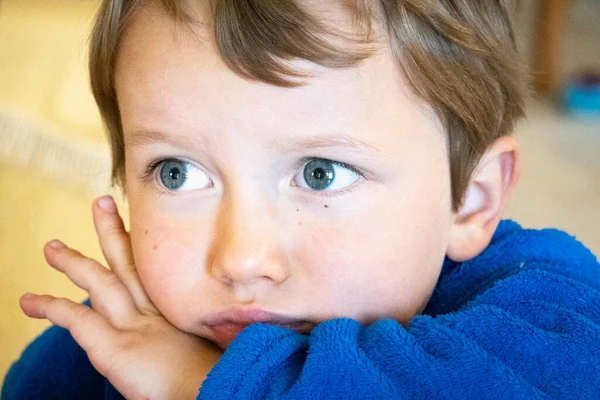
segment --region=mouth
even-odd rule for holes
[[[256,323],[261,323],[273,325],[292,330],[302,334],[308,334],[316,324],[309,322],[309,321],[256,309],[231,308],[225,311],[209,315],[205,321],[205,323],[212,334],[213,341],[223,349],[226,349],[235,339],[240,332],[249,325]]]

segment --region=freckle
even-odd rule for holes
[[[298,225],[302,225],[302,223],[303,222],[299,221]]]
[[[156,250],[157,249],[157,245],[155,243],[153,246],[153,250]]]
[[[298,212],[299,212],[299,209],[295,210]]]
[[[145,230],[145,234],[148,234],[148,230]]]
[[[329,205],[327,204],[324,205],[325,208],[329,208]]]

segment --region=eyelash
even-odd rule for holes
[[[359,176],[359,180],[365,178],[365,173],[358,168],[343,162],[328,159],[319,157],[304,157],[296,165],[294,169],[294,176],[300,172],[301,168],[307,165],[311,160],[321,160],[329,162],[338,166],[349,170],[355,173]],[[160,165],[169,161],[178,161],[189,162],[180,158],[169,157],[165,158],[160,158],[153,161],[146,167],[141,176],[142,181],[148,183],[152,183],[154,173]],[[311,191],[311,193],[318,193],[319,196],[330,197],[335,197],[340,196],[352,189],[355,185],[354,183],[346,188],[335,191]],[[178,195],[178,192],[157,189],[160,195]],[[151,186],[156,188],[156,184]]]
[[[315,160],[321,160],[326,161],[338,166],[349,170],[355,173],[359,176],[359,180],[365,178],[365,173],[361,170],[354,166],[342,162],[320,157],[305,157],[298,162],[293,170],[295,171],[294,176],[299,173],[303,167],[307,165],[310,161]],[[309,192],[315,193],[320,196],[331,198],[344,195],[345,194],[354,188],[356,182],[343,189],[334,191],[320,191],[312,190]]]
[[[186,161],[176,158],[171,157],[167,158],[163,158],[152,161],[145,169],[142,175],[142,179],[146,181],[150,179],[160,164],[171,161]]]
[[[145,183],[150,185],[159,196],[176,196],[182,194],[178,192],[161,189],[159,185],[155,184],[154,179],[155,172],[160,165],[167,162],[172,161],[180,161],[189,162],[180,158],[170,157],[165,158],[160,158],[153,161],[146,167],[142,173],[141,180]]]

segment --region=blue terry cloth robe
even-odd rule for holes
[[[592,253],[566,233],[554,229],[536,230],[523,229],[513,221],[502,221],[487,249],[475,259],[462,263],[445,261],[439,281],[425,310],[405,327],[393,320],[381,320],[367,327],[351,319],[337,319],[320,323],[308,337],[280,327],[258,324],[247,327],[229,347],[203,384],[197,399],[530,399],[600,399],[600,264]],[[99,399],[120,398],[119,394],[89,363],[85,354],[63,328],[52,327],[33,342],[13,366],[4,383],[1,399]]]

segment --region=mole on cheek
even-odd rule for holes
[[[330,205],[326,204],[325,203],[324,208],[329,208],[329,206]]]
[[[302,223],[300,220],[298,223],[299,226],[303,224]]]
[[[144,234],[147,235],[148,234],[148,230],[145,230]]]
[[[157,246],[158,247],[155,243],[153,246],[153,250],[157,250]]]

